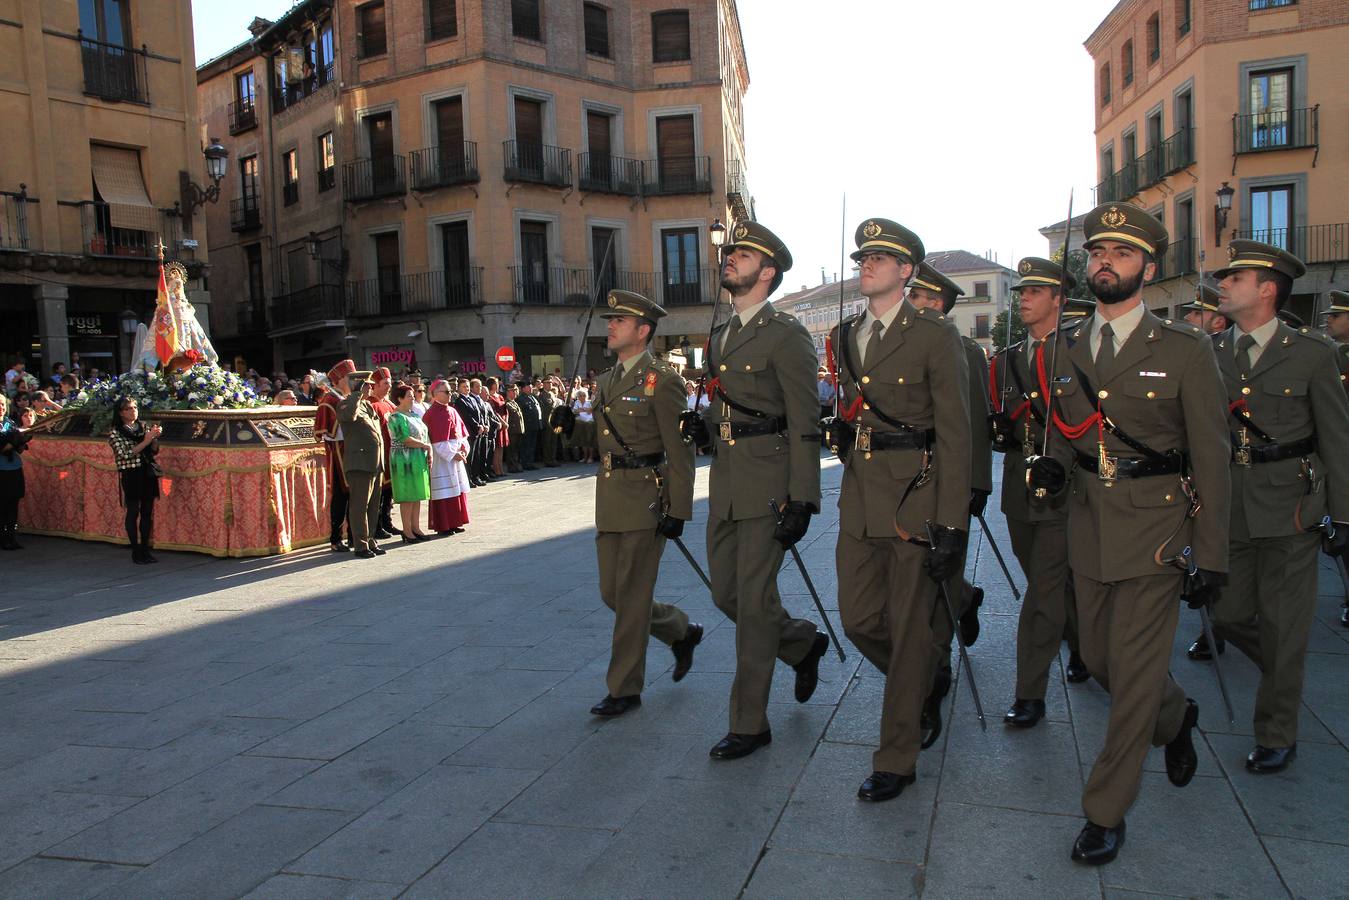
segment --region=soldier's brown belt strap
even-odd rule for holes
[[[1185,466],[1184,454],[1175,453],[1158,459],[1139,459],[1119,458],[1115,460],[1116,468],[1114,479],[1140,478],[1174,474],[1180,474]],[[1077,462],[1080,467],[1094,474],[1099,474],[1099,459],[1095,456],[1077,452]]]
[[[774,414],[766,413],[743,405],[731,399],[726,393],[718,381],[713,388],[714,393],[728,406],[732,409],[759,419],[765,419],[776,422],[782,421],[781,417]]]
[[[861,384],[856,375],[858,369],[852,357],[852,342],[850,334],[850,329],[853,321],[841,322],[839,335],[843,361],[855,391],[873,414],[886,424],[901,431],[912,432],[922,431],[915,426],[903,422],[886,415],[864,391]]]
[[[1234,446],[1232,450],[1232,460],[1244,465],[1251,465],[1265,463],[1306,456],[1316,450],[1316,441],[1314,436],[1296,441],[1270,444],[1245,448]]]
[[[935,442],[936,432],[933,428],[921,431],[911,432],[881,432],[868,430],[864,432],[869,446],[861,449],[878,450],[930,450]]]
[[[718,436],[721,440],[728,441],[732,439],[763,435],[776,434],[786,430],[786,423],[778,418],[772,418],[762,423],[739,423],[724,421],[718,424]]]
[[[630,469],[655,468],[665,462],[665,454],[660,452],[642,455],[618,455],[607,452],[601,456],[601,464],[605,470],[618,469]]]
[[[611,419],[608,413],[607,402],[607,397],[605,404],[598,407],[602,417],[610,433],[623,450],[628,457],[634,456],[634,450],[623,438]]]

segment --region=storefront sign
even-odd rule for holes
[[[410,369],[416,369],[416,358],[414,350],[394,347],[384,351],[371,351],[371,363],[373,367],[386,366],[390,368],[403,367]]]
[[[67,326],[69,334],[73,336],[116,337],[116,331],[111,327],[104,314],[95,313],[80,315],[67,315]]]
[[[487,370],[486,359],[478,358],[469,360],[460,361],[457,366],[458,370],[461,374],[485,374]]]

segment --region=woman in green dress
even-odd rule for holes
[[[394,501],[399,503],[403,543],[412,543],[429,538],[420,529],[420,503],[430,498],[429,474],[430,444],[426,425],[413,413],[414,394],[411,387],[399,384],[393,391],[392,396],[398,410],[388,417],[388,426],[391,438],[390,474]]]

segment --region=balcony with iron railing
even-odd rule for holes
[[[230,227],[232,232],[239,233],[250,231],[260,228],[262,223],[259,197],[255,193],[230,200]]]
[[[1269,111],[1244,115],[1238,114],[1233,116],[1233,134],[1234,154],[1242,154],[1305,148],[1319,148],[1319,105],[1309,108]]]
[[[1153,279],[1154,283],[1197,273],[1195,254],[1198,245],[1194,238],[1182,238],[1170,242],[1166,250],[1156,259],[1157,269]]]
[[[84,93],[105,100],[149,104],[146,64],[148,50],[144,47],[138,49],[96,40],[79,34],[84,80]]]
[[[478,306],[482,304],[482,266],[455,270],[434,270],[403,274],[394,269],[381,273],[377,278],[347,282],[347,313],[354,318],[394,315],[412,312],[422,312]]]
[[[243,301],[236,306],[236,334],[245,335],[264,333],[267,329],[266,303],[257,301]]]
[[[410,155],[411,167],[411,185],[413,190],[424,191],[441,187],[477,183],[480,179],[477,157],[477,143],[470,141],[465,141],[452,145],[430,147],[412,151]]]
[[[503,142],[504,166],[504,180],[511,182],[540,184],[559,187],[569,187],[571,183],[571,150],[529,141],[508,140]]]
[[[681,157],[666,157],[646,162],[645,167],[645,181],[643,192],[644,196],[660,196],[711,193],[711,159],[706,156],[685,156]]]
[[[1234,232],[1234,238],[1254,240],[1275,245],[1291,252],[1308,265],[1349,262],[1349,223],[1335,223],[1285,228],[1255,229]]]
[[[274,298],[270,306],[270,321],[272,330],[301,329],[306,326],[314,327],[345,323],[345,307],[342,286],[334,284],[321,284],[305,288]]]
[[[273,84],[271,92],[272,104],[272,114],[275,115],[298,104],[314,94],[333,81],[334,71],[333,63],[329,62],[298,81],[288,82],[279,85]]]
[[[343,168],[343,185],[345,200],[357,202],[405,194],[407,189],[405,156],[397,155],[360,159],[345,164]]]
[[[637,196],[641,193],[643,182],[643,163],[639,160],[625,158],[603,153],[588,152],[580,154],[578,186],[581,191]]]
[[[719,270],[714,268],[690,268],[668,272],[638,272],[618,270],[601,275],[597,282],[594,270],[588,266],[564,266],[516,265],[510,267],[513,287],[513,303],[530,306],[551,305],[588,305],[597,290],[602,294],[613,289],[630,290],[651,298],[665,307],[699,305],[713,302],[720,287]]]
[[[1095,188],[1095,200],[1098,204],[1125,200],[1161,182],[1164,178],[1193,164],[1195,160],[1193,129],[1180,129],[1161,143],[1135,159],[1125,162],[1120,169],[1107,175]]]
[[[257,112],[254,98],[250,96],[237,99],[229,104],[228,110],[229,124],[229,134],[234,135],[253,128],[257,126]]]
[[[29,224],[30,206],[39,202],[27,194],[26,185],[21,185],[18,192],[0,191],[0,251],[22,251],[30,249],[29,238]]]
[[[103,202],[93,201],[66,202],[58,200],[58,205],[78,208],[80,218],[84,253],[89,256],[140,259],[154,259],[157,255],[157,244],[161,239],[167,248],[176,248],[180,229],[180,219],[173,210],[155,210],[155,217],[159,228],[158,232],[120,228],[113,225],[109,205]]]
[[[750,194],[743,165],[735,161],[727,163],[727,184],[726,188],[728,204],[731,210],[733,222],[752,218],[750,210]]]

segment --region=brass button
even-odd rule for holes
[[[1063,392],[1063,388],[1056,388],[1055,391],[1056,396],[1062,396]],[[1034,393],[1032,396],[1035,397]]]
[[[905,378],[903,377],[899,377],[897,381],[898,384],[904,384],[905,382]]]
[[[728,441],[728,445],[733,446],[735,445],[736,441],[735,439],[732,439]]]
[[[865,410],[869,410],[871,408],[868,403],[864,403],[863,405],[863,409]]]
[[[1032,399],[1038,398],[1039,394],[1038,395],[1038,391],[1032,391],[1030,395]]]
[[[720,372],[721,371],[725,371],[727,370],[727,366],[725,364],[721,364],[719,367]]]
[[[1148,391],[1145,396],[1149,399],[1155,399],[1157,394],[1153,391]]]
[[[611,412],[612,410],[610,406],[606,405],[604,409],[606,413]]]
[[[1240,392],[1244,395],[1248,395],[1251,393],[1251,389],[1248,387],[1243,387]]]
[[[870,380],[869,376],[864,375],[861,380],[861,384],[869,384]]]
[[[867,452],[863,455],[866,460],[870,460],[872,458],[872,454],[871,452]]]
[[[1107,390],[1101,390],[1097,392],[1100,399],[1108,399],[1109,394]]]
[[[634,410],[630,409],[628,411],[628,415],[632,415],[634,414]]]
[[[605,429],[603,433],[604,435],[608,436],[610,433],[611,432],[607,429]]]
[[[751,371],[751,367],[752,368],[750,364],[746,364],[745,366],[745,370],[747,371]]]
[[[1291,395],[1291,388],[1285,388],[1284,390],[1284,394],[1287,395]]]
[[[1170,494],[1166,494],[1164,498],[1166,502],[1172,502],[1174,496]]]
[[[603,477],[607,478],[611,477],[611,473],[609,472],[605,472]]]

